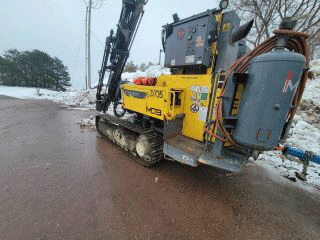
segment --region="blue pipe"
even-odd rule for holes
[[[300,149],[294,147],[286,146],[285,147],[283,150],[283,154],[286,155],[290,155],[300,158],[298,159],[303,159],[305,157],[306,153],[307,152]],[[315,163],[320,164],[320,155],[313,154],[311,158],[309,159],[310,161]]]

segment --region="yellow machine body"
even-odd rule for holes
[[[123,85],[123,108],[148,116],[165,121],[168,120],[172,120],[179,116],[183,115],[183,120],[182,135],[201,141],[203,140],[204,127],[208,112],[210,101],[210,97],[212,89],[212,78],[211,69],[209,69],[207,74],[189,75],[163,75],[159,77],[156,86],[147,86],[128,84]]]

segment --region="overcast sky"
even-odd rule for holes
[[[19,50],[31,50],[38,49],[46,52],[52,56],[60,58],[69,69],[72,83],[74,88],[83,88],[85,85],[85,62],[84,58],[85,54],[85,12],[86,6],[83,0],[11,0],[7,1],[1,1],[0,16],[0,55],[3,55],[6,50],[16,48]],[[179,17],[183,18],[217,7],[219,0],[150,0],[145,7],[145,14],[140,27],[131,51],[129,60],[133,60],[137,64],[152,62],[158,62],[159,55],[159,51],[161,47],[161,26],[172,21],[172,13],[178,13]],[[116,25],[118,21],[122,4],[122,0],[105,0],[101,8],[92,11],[92,83],[98,82],[98,70],[100,69],[102,60],[105,40],[111,29],[116,29]]]

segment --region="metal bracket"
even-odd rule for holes
[[[311,160],[314,154],[314,153],[310,151],[306,151],[304,155],[305,156],[299,159],[303,162],[303,169],[301,173],[295,172],[296,177],[303,181],[307,181],[307,177],[308,173],[307,174],[307,169],[310,164],[310,160]]]

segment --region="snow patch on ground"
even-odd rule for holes
[[[317,59],[310,62],[310,69],[314,74],[316,77],[320,77],[320,59]]]
[[[81,126],[79,127],[86,127],[95,128],[95,117],[96,116],[92,115],[87,119],[83,119],[77,123]]]
[[[314,103],[319,107],[320,107],[320,59],[315,60],[311,61],[310,65],[310,69],[311,71],[314,75],[314,79],[309,79],[307,84],[306,87],[303,97],[304,100],[310,101]]]
[[[297,186],[309,190],[319,192],[320,190],[320,167],[318,164],[312,163],[309,165],[307,173],[308,173],[306,182],[300,180],[296,177],[295,173],[302,173],[303,165],[295,159],[284,156],[279,152],[269,151],[271,152],[265,152],[264,154],[260,155],[258,160],[253,163],[267,170],[273,177],[281,176],[290,180],[296,182]]]
[[[320,131],[319,127],[317,127],[307,122],[308,120],[308,116],[303,114],[295,116],[295,126],[291,129],[289,137],[286,142],[288,145],[297,147],[301,149],[305,149],[307,145],[307,147],[309,151],[318,152],[319,154],[320,146]]]
[[[310,101],[314,103],[318,106],[320,106],[320,74],[319,77],[315,79],[312,79],[308,80],[308,82],[302,99]]]
[[[309,185],[320,191],[320,164],[311,163],[308,170],[307,182],[303,182],[295,177],[295,172],[301,173],[303,168],[303,164],[299,161],[293,157],[287,156],[283,156],[280,152],[272,151],[268,151],[270,152],[265,152],[259,156],[258,161],[254,162],[258,165],[268,170],[273,174],[277,173],[277,174],[295,181],[299,181],[301,187]],[[297,115],[295,119],[296,123],[295,125],[291,130],[290,135],[286,142],[286,145],[293,146],[300,148],[300,149],[312,151],[320,155],[320,129],[309,123],[305,121],[303,117]]]
[[[51,90],[45,89],[41,89],[39,90],[36,88],[14,87],[2,86],[0,84],[0,95],[3,95],[21,99],[29,99],[48,100],[63,104],[67,106],[73,107],[77,107],[89,109],[95,109],[95,97],[96,91],[95,89],[83,91],[75,91],[59,92]]]
[[[14,87],[4,86],[0,85],[0,95],[3,95],[21,99],[31,99],[48,100],[63,104],[67,106],[72,107],[91,109],[95,109],[96,89],[84,90],[71,90],[64,92],[58,92],[53,90],[22,87]],[[170,74],[170,69],[161,67],[160,65],[155,65],[147,68],[145,72],[138,71],[133,73],[122,73],[122,79],[131,82],[137,77],[144,76],[158,77],[163,74]]]

